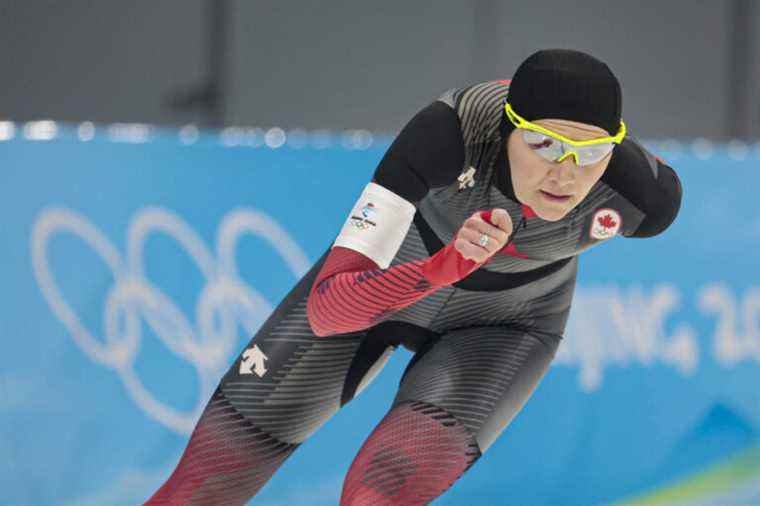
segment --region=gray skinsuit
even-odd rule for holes
[[[549,367],[562,338],[572,300],[580,252],[615,235],[642,237],[658,234],[673,221],[680,205],[680,184],[673,170],[629,138],[616,147],[604,176],[578,206],[560,221],[547,222],[531,214],[514,196],[506,153],[506,139],[512,128],[502,109],[509,83],[495,80],[448,92],[415,116],[398,136],[376,170],[372,180],[415,204],[418,212],[391,265],[427,257],[451,241],[461,224],[476,211],[504,207],[515,225],[511,254],[498,254],[464,280],[438,290],[367,330],[319,338],[310,329],[306,310],[307,296],[329,250],[288,294],[246,348],[257,347],[267,355],[268,375],[240,375],[241,355],[223,379],[198,425],[227,426],[228,420],[246,420],[249,430],[225,434],[230,445],[262,455],[262,464],[253,476],[249,470],[245,480],[249,492],[257,490],[289,454],[371,381],[397,346],[403,345],[416,353],[404,372],[393,406],[414,402],[443,411],[465,427],[475,443],[470,456],[470,465],[488,448],[524,405]]]

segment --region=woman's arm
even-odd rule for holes
[[[482,264],[463,257],[455,247],[456,239],[432,256],[388,267],[410,227],[418,203],[431,188],[448,185],[455,180],[461,171],[464,160],[464,146],[458,117],[455,111],[442,102],[434,102],[416,115],[399,134],[380,163],[370,183],[356,203],[312,287],[307,304],[308,318],[313,331],[322,336],[359,330],[376,324],[441,287],[459,281]],[[490,212],[482,220],[490,221]]]
[[[463,279],[483,264],[463,257],[455,248],[455,240],[432,256],[382,269],[371,259],[356,251],[338,246],[333,247],[311,289],[307,305],[307,313],[312,330],[319,336],[350,332],[370,327],[389,317],[395,312],[410,305],[438,289]],[[488,211],[481,215],[489,224]]]
[[[648,151],[632,137],[628,137],[616,149],[602,180],[624,196],[634,205],[644,213],[644,218],[637,228],[628,236],[641,238],[654,236],[662,232],[672,224],[680,209],[682,197],[682,187],[676,172],[663,160]]]

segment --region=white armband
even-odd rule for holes
[[[412,203],[380,185],[370,181],[365,188],[351,212],[333,246],[339,246],[349,248],[361,253],[375,261],[380,268],[387,268],[400,247],[407,233],[413,219],[416,208]]]

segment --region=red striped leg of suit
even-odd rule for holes
[[[461,279],[481,265],[464,258],[454,249],[453,242],[431,257],[399,264],[383,269],[368,257],[351,249],[337,246],[333,247],[311,289],[307,306],[308,318],[313,331],[320,336],[351,332],[368,328],[387,318],[395,312],[410,305],[438,289]]]
[[[427,403],[417,401],[398,405],[388,413],[368,438],[354,460],[345,479],[340,506],[425,505],[444,492],[480,457],[481,453],[473,436],[460,422],[444,410]]]
[[[298,445],[279,441],[252,425],[217,391],[210,401],[194,430],[189,443],[178,465],[170,477],[152,497],[146,502],[144,506],[210,506],[217,505],[232,506],[245,504],[266,482]]]

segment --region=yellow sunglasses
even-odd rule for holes
[[[627,130],[624,121],[620,121],[620,129],[616,135],[583,141],[576,141],[524,119],[515,112],[509,103],[505,101],[505,110],[508,117],[515,127],[522,129],[525,142],[538,154],[549,161],[558,163],[572,155],[577,166],[581,166],[594,164],[600,161],[610,153],[616,144],[620,144],[624,138]]]

